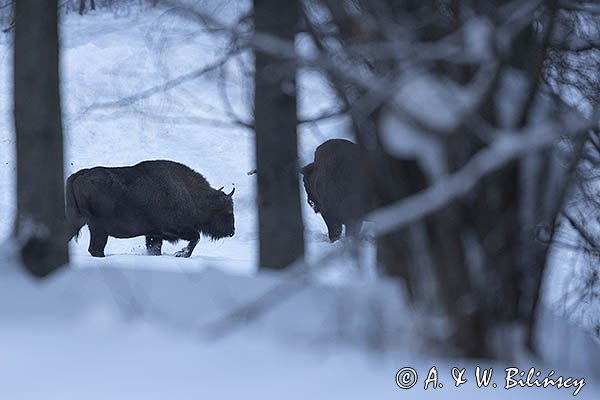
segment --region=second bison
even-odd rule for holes
[[[346,225],[346,234],[357,235],[362,223],[362,218],[365,214],[373,209],[372,197],[369,189],[368,168],[365,154],[360,146],[347,140],[333,139],[323,143],[316,149],[313,162],[302,168],[303,180],[309,203],[316,213],[321,213],[328,229],[328,235],[331,242],[336,241],[341,236],[342,225]]]
[[[79,171],[68,178],[66,186],[66,209],[67,223],[72,237],[76,237],[83,226],[87,224],[90,231],[89,251],[92,256],[103,257],[108,237],[123,238],[145,236],[148,253],[152,255],[160,255],[163,240],[174,242],[180,240],[189,241],[188,245],[174,255],[181,257],[190,257],[202,234],[214,240],[235,235],[232,193],[227,194],[220,190],[213,189],[202,175],[180,163],[163,160],[153,160],[126,167],[96,167]]]

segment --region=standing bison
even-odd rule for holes
[[[158,160],[142,162],[134,166],[109,168],[101,167],[80,170],[68,178],[66,186],[66,211],[67,223],[72,238],[77,237],[81,228],[87,224],[90,231],[89,251],[92,256],[103,257],[108,237],[127,238],[145,235],[147,251],[151,255],[160,255],[163,239],[173,243],[181,239],[189,241],[188,245],[176,253],[176,257],[190,257],[202,234],[214,240],[235,235],[232,192],[228,194],[212,188],[203,176],[184,165],[171,161]]]
[[[337,139],[331,139],[318,146],[315,152],[314,161],[302,168],[303,180],[309,203],[316,213],[320,212],[327,226],[330,241],[334,242],[341,236],[342,224],[346,226],[347,235],[358,235],[362,222],[362,217],[373,208],[369,186],[366,157],[362,149],[357,145],[347,140]]]

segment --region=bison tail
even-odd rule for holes
[[[69,241],[75,237],[76,242],[79,237],[81,228],[85,225],[85,221],[80,212],[75,195],[73,187],[73,182],[76,175],[72,175],[67,179],[65,196],[66,200],[66,210],[65,210]]]

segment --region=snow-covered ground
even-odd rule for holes
[[[212,268],[183,274],[170,271],[97,266],[74,271],[62,271],[43,282],[35,281],[16,270],[4,268],[0,273],[0,399],[194,399],[204,397],[223,399],[253,398],[272,399],[361,399],[372,398],[477,399],[565,399],[573,397],[574,388],[504,388],[504,368],[517,366],[526,372],[533,366],[545,377],[553,369],[564,377],[585,378],[586,384],[576,398],[596,400],[600,389],[593,376],[599,372],[590,367],[581,369],[583,360],[594,360],[582,341],[570,335],[568,344],[559,342],[549,333],[548,348],[556,355],[555,346],[560,346],[561,361],[572,351],[580,367],[555,360],[546,363],[522,359],[509,364],[433,358],[417,343],[413,330],[398,316],[409,315],[394,284],[383,282],[333,288],[300,282],[287,276],[264,274],[254,277],[237,277]],[[244,325],[234,312],[266,297],[274,306],[260,318]],[[419,383],[411,389],[399,389],[395,382],[396,371],[410,366],[418,372]],[[499,387],[477,388],[474,377],[476,366],[495,369],[492,381]],[[437,368],[443,388],[424,390],[424,381],[433,365]],[[451,377],[452,367],[465,368],[467,383],[456,388]]]
[[[71,243],[72,266],[39,283],[15,270],[8,243],[0,246],[0,399],[85,399],[290,398],[364,399],[369,398],[529,398],[560,399],[572,397],[573,389],[502,389],[503,381],[497,376],[498,389],[477,389],[473,382],[474,360],[423,359],[425,352],[416,336],[420,322],[404,304],[401,287],[356,270],[342,257],[331,264],[318,282],[302,276],[256,273],[257,245],[255,205],[255,177],[246,174],[254,168],[252,132],[238,124],[226,123],[228,107],[220,93],[225,86],[233,110],[243,120],[248,120],[251,81],[243,78],[244,64],[252,64],[247,54],[227,65],[225,77],[217,71],[124,106],[97,106],[133,95],[219,60],[227,46],[226,39],[177,16],[173,11],[132,9],[121,13],[102,12],[64,16],[61,29],[64,125],[67,175],[85,167],[129,165],[148,159],[172,159],[183,163],[202,173],[214,187],[235,188],[236,236],[216,242],[201,241],[190,260],[171,256],[183,243],[163,246],[163,257],[146,257],[143,238],[125,240],[109,239],[105,260],[89,257],[87,227],[78,242]],[[598,349],[585,337],[566,332],[544,335],[549,357],[547,363],[516,360],[522,368],[537,367],[543,377],[553,368],[560,374],[586,378],[587,384],[577,398],[598,399],[600,388],[593,380],[600,375]],[[14,210],[14,144],[10,98],[11,53],[8,35],[0,35],[0,244],[10,235]],[[300,126],[300,162],[309,162],[316,145],[331,137],[346,137],[347,121],[336,119]],[[332,99],[316,73],[303,72],[299,79],[301,116],[314,115]],[[329,245],[323,220],[304,204],[308,259],[316,259],[341,244]],[[419,384],[410,390],[400,390],[395,383],[396,370],[412,365],[419,373]],[[244,11],[244,2],[223,1],[213,6],[222,18],[231,18]],[[436,365],[445,388],[423,391],[423,381],[430,367]],[[467,367],[468,383],[455,389],[449,374],[452,367]],[[501,371],[510,365],[481,365]],[[365,275],[363,279],[340,279],[352,274]],[[554,352],[555,346],[574,351]],[[560,343],[568,338],[571,348]]]

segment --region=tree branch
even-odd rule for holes
[[[547,127],[536,127],[528,132],[524,130],[500,135],[487,147],[475,154],[461,169],[420,192],[369,214],[364,218],[374,222],[373,234],[378,237],[396,231],[401,228],[441,209],[448,204],[472,191],[482,178],[500,169],[512,161],[531,153],[552,146],[564,131],[564,126],[555,124]],[[597,122],[585,123],[572,129],[572,135],[585,134]]]

